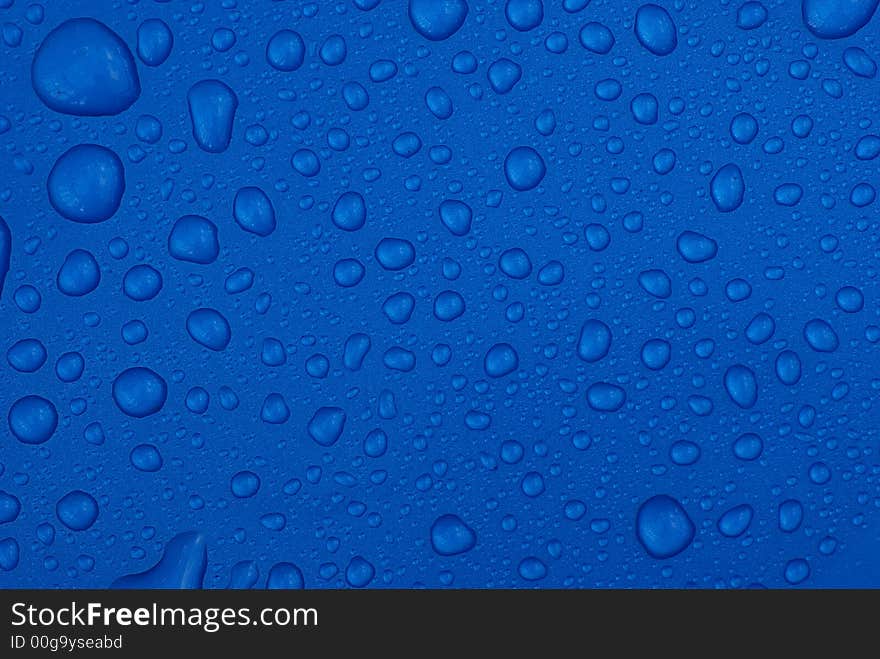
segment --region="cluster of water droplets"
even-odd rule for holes
[[[0,0],[7,94],[0,104],[0,135],[8,170],[0,196],[0,287],[7,372],[1,397],[10,430],[0,454],[0,575],[4,584],[120,587],[561,586],[805,584],[846,549],[877,538],[878,300],[875,189],[880,145],[874,101],[877,0],[725,1],[717,5],[576,0],[509,0],[480,5],[470,0],[353,0],[339,3],[133,2],[95,18],[69,17],[62,6]]]

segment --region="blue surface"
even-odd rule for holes
[[[880,586],[880,461],[878,457],[880,332],[877,194],[879,143],[876,0],[653,3],[601,0],[407,0],[139,2],[0,0],[0,217],[0,345],[4,352],[0,407],[8,428],[0,442],[0,586],[11,587],[776,587]]]

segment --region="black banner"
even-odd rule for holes
[[[800,642],[832,635],[834,614],[852,608],[854,594],[843,591],[740,591],[464,591],[373,590],[369,591],[228,591],[0,590],[0,606],[3,636],[0,640],[0,658],[39,654],[143,656],[145,652],[191,650],[229,653],[255,650],[274,656],[272,649],[309,647],[325,651],[350,649],[353,643],[380,644],[373,647],[405,646],[415,638],[423,651],[481,640],[508,646],[524,643],[585,644],[604,637],[622,647],[650,642],[658,652],[669,643],[690,642],[691,635],[718,629],[734,643],[764,636],[796,633]],[[847,618],[847,624],[858,630],[858,617]]]

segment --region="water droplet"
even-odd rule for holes
[[[723,514],[719,519],[717,525],[720,533],[726,537],[732,538],[737,537],[745,533],[751,523],[754,513],[753,508],[747,504],[741,504],[730,509]]]
[[[740,407],[745,409],[749,409],[754,406],[757,401],[758,393],[757,382],[754,371],[743,365],[737,364],[728,368],[724,376],[724,385],[727,392],[731,399]]]
[[[615,43],[614,35],[609,28],[603,24],[596,22],[588,22],[579,30],[579,41],[584,48],[594,53],[604,55],[611,51]]]
[[[451,556],[460,554],[470,551],[476,545],[477,537],[473,529],[457,516],[452,514],[445,514],[438,517],[432,525],[430,532],[431,543],[435,552],[442,556]]]
[[[501,378],[515,371],[519,366],[519,359],[518,354],[514,348],[509,344],[505,343],[499,343],[491,347],[487,352],[484,359],[484,368],[485,372],[489,377],[496,378]]]
[[[27,395],[15,401],[10,408],[8,415],[8,423],[13,436],[21,442],[30,445],[41,444],[49,440],[56,430],[58,423],[58,413],[53,403],[46,399],[35,395]]]
[[[880,1],[876,0],[802,0],[802,14],[805,25],[815,36],[825,39],[838,39],[853,35],[867,24],[871,19],[877,8]]]
[[[152,67],[157,67],[164,63],[170,54],[172,49],[174,40],[172,31],[166,23],[159,19],[149,19],[142,22],[137,29],[137,54],[143,63]]]
[[[81,223],[97,223],[105,221],[114,215],[119,207],[125,188],[125,176],[122,162],[113,151],[95,144],[81,144],[71,148],[60,156],[51,169],[46,184],[49,201],[55,210],[66,219]]]
[[[505,7],[505,15],[509,24],[517,30],[522,32],[526,32],[536,28],[542,23],[544,15],[544,9],[542,0],[507,0]]]
[[[250,186],[239,189],[234,198],[233,205],[233,216],[239,227],[248,232],[263,237],[270,235],[276,228],[276,218],[274,206],[269,198],[261,188]]]
[[[519,146],[509,152],[504,163],[504,171],[508,184],[516,191],[527,191],[539,186],[546,173],[546,167],[543,159],[533,148],[525,146]]]
[[[803,336],[808,345],[815,351],[827,353],[834,352],[839,347],[839,340],[837,335],[833,328],[824,320],[816,318],[811,320],[806,323],[803,329]]]
[[[655,495],[643,503],[638,510],[636,521],[637,537],[650,556],[660,559],[667,559],[679,554],[691,544],[695,533],[695,526],[685,510],[677,500],[667,495]]]
[[[610,349],[612,340],[612,334],[610,329],[603,321],[596,319],[591,319],[584,322],[581,327],[577,345],[577,353],[579,358],[589,363],[593,363],[599,361],[607,355]]]
[[[285,562],[274,564],[268,574],[266,586],[267,590],[297,590],[305,588],[305,582],[301,569],[294,564]]]
[[[164,406],[167,396],[167,385],[165,380],[152,370],[144,367],[132,367],[119,374],[113,382],[112,395],[117,407],[126,415],[137,418],[142,418],[158,412]]]
[[[57,502],[56,511],[59,520],[68,528],[75,531],[81,531],[90,528],[95,522],[99,514],[99,507],[97,501],[89,494],[80,490],[75,490],[66,494]]]
[[[91,18],[76,18],[61,23],[48,34],[37,49],[32,63],[31,78],[34,91],[45,105],[56,112],[80,116],[103,116],[116,115],[127,109],[140,96],[141,86],[133,56],[124,41],[104,24]]]
[[[718,247],[716,241],[707,236],[691,231],[684,231],[678,236],[676,246],[681,257],[686,261],[690,263],[701,263],[713,259],[717,254]]]
[[[304,61],[305,53],[305,44],[300,34],[294,31],[285,29],[277,32],[270,38],[266,48],[266,59],[269,64],[278,71],[287,72],[295,71],[301,67]]]
[[[232,137],[233,124],[238,104],[238,99],[234,91],[221,81],[210,79],[195,83],[186,94],[192,126],[193,137],[200,148],[209,153],[220,153],[227,149]]]
[[[185,215],[177,220],[174,224],[168,238],[168,252],[174,258],[181,261],[205,265],[212,263],[218,258],[220,248],[217,228],[215,224],[206,218],[196,215]]]
[[[624,389],[614,384],[604,382],[600,382],[592,385],[587,389],[586,396],[589,406],[593,409],[600,412],[614,412],[620,409],[626,401],[626,393]]]
[[[310,436],[315,442],[322,446],[329,447],[337,442],[341,436],[346,422],[346,415],[344,410],[338,407],[321,407],[314,414],[308,424],[307,429]]]
[[[745,191],[745,185],[741,170],[737,165],[729,163],[719,168],[711,180],[710,185],[711,197],[717,209],[721,212],[731,212],[737,209],[743,202]]]
[[[650,52],[659,56],[666,56],[673,52],[677,45],[676,26],[668,12],[663,8],[657,5],[648,3],[638,9],[635,17],[634,30],[639,43]]]
[[[431,41],[440,41],[448,39],[462,27],[470,9],[466,0],[444,0],[440,2],[433,0],[409,0],[408,15],[413,28],[422,36]]]

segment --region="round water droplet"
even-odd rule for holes
[[[373,565],[361,556],[356,556],[351,559],[346,569],[345,574],[346,581],[351,587],[358,588],[362,588],[367,586],[373,579],[375,575],[375,569]]]
[[[466,203],[456,200],[443,200],[439,207],[439,213],[441,222],[448,231],[456,236],[463,236],[469,233],[471,228],[473,213],[471,208]]]
[[[363,443],[363,448],[364,452],[368,457],[375,458],[381,457],[386,453],[388,444],[388,438],[386,433],[380,429],[374,429],[367,434]]]
[[[634,119],[640,124],[645,125],[652,125],[657,122],[659,113],[659,104],[656,97],[652,94],[648,93],[641,93],[632,98],[630,105],[630,109]]]
[[[853,46],[845,49],[843,53],[843,59],[845,66],[857,76],[865,78],[874,78],[877,71],[877,63],[861,48]]]
[[[58,271],[55,281],[59,291],[73,297],[80,297],[89,293],[96,289],[101,282],[101,270],[92,254],[83,249],[75,249],[67,255]]]
[[[415,260],[415,249],[412,243],[406,239],[385,237],[376,246],[374,254],[377,261],[384,269],[391,271],[397,271],[402,270],[412,265]]]
[[[668,341],[660,339],[651,339],[644,343],[641,350],[641,358],[644,365],[651,370],[662,370],[669,363],[671,355],[671,347]]]
[[[610,329],[603,321],[596,319],[589,319],[582,324],[577,343],[577,353],[579,358],[589,363],[593,363],[598,361],[605,357],[609,352],[612,340],[612,334]]]
[[[779,506],[778,511],[778,523],[780,530],[786,533],[791,533],[797,530],[801,525],[803,518],[803,507],[799,500],[792,499],[783,501]]]
[[[677,45],[676,27],[672,18],[666,10],[658,5],[649,3],[642,6],[637,10],[634,25],[634,30],[639,43],[650,52],[659,56],[666,56],[673,52]]]
[[[763,453],[763,440],[757,435],[753,433],[746,433],[739,436],[735,441],[733,445],[733,451],[735,456],[740,459],[746,461],[751,461],[757,459]]]
[[[47,351],[41,340],[30,338],[19,340],[9,348],[6,355],[8,364],[14,369],[23,373],[34,373],[42,367],[47,358]]]
[[[47,35],[35,53],[31,70],[31,81],[35,93],[46,106],[57,112],[80,116],[106,116],[120,114],[135,102],[141,91],[137,68],[130,50],[123,40],[104,24],[91,18],[75,18],[62,23]]]
[[[720,533],[726,537],[732,538],[737,537],[746,532],[752,520],[754,513],[753,508],[747,504],[741,504],[730,509],[723,514],[719,519],[717,525]]]
[[[300,34],[294,31],[285,29],[277,32],[270,38],[266,48],[266,59],[269,64],[278,71],[287,72],[295,71],[303,65],[305,54],[305,44]]]
[[[564,266],[561,262],[553,260],[542,266],[538,273],[538,282],[544,286],[557,286],[563,282],[565,275]]]
[[[161,274],[151,266],[144,264],[134,266],[123,276],[123,291],[126,296],[135,301],[146,301],[155,298],[161,290],[163,284],[163,280]]]
[[[260,414],[261,420],[267,423],[275,425],[280,425],[286,423],[290,417],[290,410],[283,396],[280,393],[274,392],[267,395],[264,399]]]
[[[68,528],[75,531],[81,531],[90,528],[95,522],[99,514],[99,505],[92,495],[80,490],[73,490],[62,497],[56,504],[56,511],[58,519]]]
[[[774,201],[780,205],[789,207],[797,205],[800,201],[803,194],[803,188],[799,185],[795,183],[786,183],[777,187],[774,191]]]
[[[775,369],[778,379],[784,384],[790,386],[795,384],[801,379],[801,363],[800,359],[796,353],[789,350],[784,350],[778,355],[775,364]]]
[[[738,10],[736,23],[739,28],[745,30],[753,30],[761,26],[767,20],[768,14],[766,7],[761,2],[750,0],[741,5]]]
[[[449,556],[461,554],[471,550],[476,545],[477,539],[476,532],[457,516],[452,514],[444,514],[437,518],[431,527],[430,536],[432,547],[436,553],[442,556]]]
[[[620,409],[626,401],[626,393],[624,389],[614,384],[604,382],[600,382],[592,385],[587,389],[586,398],[589,405],[592,409],[601,412],[614,412]]]
[[[519,280],[527,278],[532,273],[532,264],[526,252],[519,248],[512,248],[505,251],[500,255],[498,265],[502,273],[511,278]]]
[[[805,25],[815,36],[825,39],[838,39],[853,35],[869,22],[877,9],[880,0],[802,0],[802,14]]]
[[[159,451],[154,445],[148,444],[141,444],[134,447],[131,451],[129,456],[131,464],[140,471],[151,473],[158,471],[163,467],[163,460]]]
[[[467,0],[409,0],[408,15],[413,28],[422,36],[431,41],[441,41],[449,38],[461,28],[468,14],[469,8]]]
[[[425,103],[431,113],[439,119],[444,120],[449,119],[453,113],[453,108],[452,101],[448,94],[440,87],[430,87],[425,94]]]
[[[685,510],[677,500],[667,495],[656,495],[643,503],[638,510],[636,521],[637,537],[644,548],[653,558],[666,559],[679,554],[691,544],[695,533],[695,526]]]
[[[857,141],[854,151],[856,158],[860,160],[872,160],[876,158],[880,155],[880,136],[874,135],[865,135]]]
[[[754,406],[757,401],[758,393],[757,382],[754,371],[744,365],[736,364],[727,369],[724,376],[724,385],[727,392],[731,399],[740,407],[745,409],[749,409]]]
[[[60,156],[52,167],[46,182],[49,201],[55,210],[68,220],[81,223],[97,223],[105,221],[114,215],[119,207],[125,188],[125,178],[123,164],[114,152],[102,146],[91,144],[82,144],[73,147]]]
[[[508,183],[515,191],[527,191],[539,186],[546,173],[546,166],[541,156],[531,147],[519,146],[509,152],[504,162],[504,172]]]
[[[137,29],[137,53],[142,62],[149,66],[154,67],[162,65],[170,54],[173,46],[173,33],[167,24],[159,19],[149,19],[142,22]]]
[[[57,427],[58,421],[57,411],[53,403],[46,399],[35,395],[28,395],[15,401],[10,408],[8,415],[8,423],[13,436],[24,444],[42,444],[52,437]]]
[[[684,231],[678,236],[676,244],[677,250],[682,258],[689,263],[701,263],[712,259],[716,256],[718,248],[716,241],[709,237],[692,231]]]
[[[864,306],[864,296],[861,290],[853,286],[843,286],[837,292],[835,298],[837,304],[840,309],[848,313],[856,313],[862,310]]]
[[[692,442],[681,440],[673,444],[670,448],[670,458],[673,463],[682,466],[688,466],[694,464],[699,460],[701,453],[699,446]]]
[[[324,64],[331,66],[337,66],[343,63],[347,55],[347,45],[343,36],[335,34],[327,37],[321,45],[318,54]]]
[[[137,418],[142,418],[158,412],[163,406],[167,397],[167,385],[164,379],[152,370],[144,367],[132,367],[119,374],[113,382],[112,395],[117,407],[126,415]]]
[[[266,589],[271,590],[297,590],[305,588],[304,578],[301,570],[295,565],[291,563],[281,562],[272,566],[267,577]]]
[[[514,348],[509,344],[505,343],[499,343],[491,347],[487,352],[484,359],[484,371],[489,377],[496,378],[501,378],[515,371],[519,366],[519,359],[518,354]]]
[[[248,186],[238,190],[233,201],[233,216],[239,227],[248,232],[263,237],[270,235],[276,229],[276,217],[273,204],[263,190],[257,187]]]
[[[185,215],[177,220],[174,224],[168,238],[168,250],[170,255],[177,260],[204,265],[212,263],[218,258],[220,248],[217,228],[215,224],[206,218],[196,215]]]
[[[256,495],[259,490],[261,481],[258,475],[250,471],[241,471],[233,475],[230,484],[230,488],[234,496],[238,498],[248,498]]]
[[[0,490],[0,524],[4,524],[12,522],[16,520],[21,510],[21,504],[19,499],[14,495],[4,491]]]
[[[352,191],[347,191],[338,197],[332,210],[331,218],[335,226],[346,231],[356,231],[364,226],[366,218],[366,205],[363,197],[360,193]]]
[[[527,581],[538,581],[546,577],[547,573],[547,568],[543,561],[536,557],[532,556],[523,559],[519,564],[517,569],[520,576]]]
[[[522,77],[522,67],[512,60],[505,58],[500,58],[491,64],[487,71],[487,78],[493,91],[500,95],[504,95],[512,91]]]
[[[448,290],[438,294],[434,301],[433,312],[435,317],[439,320],[445,322],[451,321],[461,316],[465,310],[465,302],[463,297],[457,292]]]
[[[731,136],[736,143],[744,145],[750,144],[758,134],[759,128],[757,120],[750,113],[739,113],[732,118],[729,129]]]
[[[542,23],[544,15],[544,9],[542,0],[507,0],[505,7],[505,16],[509,24],[517,30],[522,32],[526,32],[536,28]]]
[[[415,308],[415,298],[410,294],[406,292],[398,292],[386,298],[382,306],[382,311],[391,323],[399,325],[404,324],[410,320]]]
[[[341,436],[346,422],[346,415],[344,410],[338,407],[321,407],[314,414],[308,424],[307,430],[311,438],[317,443],[322,446],[329,447],[336,443]]]
[[[839,347],[839,340],[837,335],[833,328],[825,321],[821,319],[812,319],[805,324],[803,331],[803,336],[808,345],[814,350],[818,352],[834,352]]]
[[[186,321],[186,329],[190,337],[197,343],[214,351],[221,351],[225,349],[231,340],[231,329],[227,320],[219,311],[209,308],[199,308],[189,314]]]
[[[710,183],[710,191],[711,197],[717,209],[722,212],[731,212],[737,209],[743,202],[745,191],[745,185],[741,170],[736,164],[728,163],[717,170]]]
[[[668,275],[664,271],[657,269],[653,269],[640,272],[638,278],[638,282],[641,288],[651,295],[661,299],[665,299],[671,297],[671,281]]]
[[[607,54],[613,48],[615,41],[613,34],[610,29],[603,24],[596,22],[588,22],[579,30],[579,40],[582,46],[587,50],[597,54]]]
[[[789,561],[785,566],[784,575],[786,581],[793,585],[799,584],[806,580],[810,575],[810,567],[808,562],[804,559],[798,558]],[[876,2],[873,4],[876,6]]]

